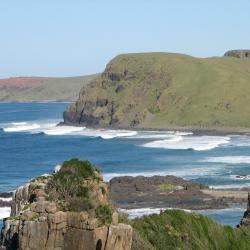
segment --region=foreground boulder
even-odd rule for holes
[[[10,217],[4,220],[4,224],[1,236],[1,249],[13,250],[17,249],[22,250],[43,250],[47,249],[54,250],[115,250],[130,250],[132,242],[132,226],[118,223],[118,214],[108,204],[106,193],[107,188],[98,172],[93,167],[89,162],[85,162],[74,160],[63,163],[62,167],[58,172],[51,176],[36,178],[22,187],[18,188],[15,193]]]

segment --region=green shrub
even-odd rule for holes
[[[89,201],[89,194],[92,188],[89,179],[96,180],[95,171],[95,167],[88,161],[83,161],[76,159],[72,159],[64,162],[60,170],[52,176],[49,182],[48,187],[48,200],[57,200],[62,206],[64,210],[75,211],[85,211],[93,208],[93,204]]]
[[[64,173],[68,174],[70,173],[76,177],[83,178],[93,177],[94,175],[95,167],[88,161],[83,161],[76,159],[70,159],[72,160],[65,161],[62,166],[59,172],[57,173]]]
[[[96,211],[96,216],[100,219],[103,224],[110,224],[112,221],[112,212],[111,208],[107,205],[103,204],[101,205],[100,205],[96,208],[95,213]]]

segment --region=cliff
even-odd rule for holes
[[[151,128],[155,129],[178,128],[182,127],[204,129],[241,127],[250,128],[250,90],[249,86],[250,78],[250,60],[245,60],[229,56],[208,58],[195,58],[187,55],[166,53],[142,53],[140,54],[124,54],[116,57],[108,63],[104,72],[81,90],[78,100],[64,111],[64,120],[65,124],[95,127],[128,128]]]
[[[35,179],[23,186],[17,189],[15,193],[10,217],[4,220],[4,226],[2,230],[1,243],[0,249],[15,250],[43,250],[47,249],[54,250],[115,250],[130,250],[132,242],[132,226],[118,223],[118,214],[108,203],[106,192],[107,188],[100,175],[94,167],[88,162],[72,160],[64,163],[59,171],[51,176],[42,176]]]

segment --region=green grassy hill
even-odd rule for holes
[[[126,54],[115,57],[107,66],[104,72],[81,91],[79,100],[64,112],[65,122],[94,126],[153,128],[189,127],[196,128],[250,127],[250,60],[246,58],[225,57],[201,58],[195,58],[187,55],[166,53],[143,53],[139,54]]]
[[[97,74],[95,75],[84,76],[76,77],[54,78],[36,77],[21,77],[5,79],[0,79],[0,101],[16,101],[20,102],[25,101],[73,101],[77,100],[80,91],[83,86],[87,84],[93,79],[99,75]]]
[[[174,250],[246,250],[250,249],[250,228],[248,227],[233,228],[228,226],[223,226],[217,223],[205,216],[176,210],[169,211],[166,211],[159,215],[153,215],[142,217],[141,219],[137,219],[132,222],[133,228],[136,230],[133,245],[132,250],[148,250],[152,249],[157,250],[165,250],[169,249]]]

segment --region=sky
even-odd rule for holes
[[[0,78],[20,76],[71,76],[91,74],[103,71],[109,60],[121,53],[146,52],[156,51],[182,53],[200,57],[221,56],[226,51],[232,49],[250,49],[250,21],[249,14],[250,0],[133,0],[47,0],[0,0]]]

